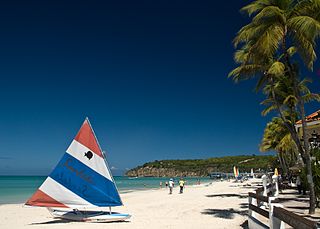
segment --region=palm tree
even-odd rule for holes
[[[278,112],[285,125],[288,129],[302,156],[306,165],[310,192],[310,205],[309,214],[315,213],[315,205],[316,201],[315,197],[309,148],[305,130],[306,128],[303,91],[299,90],[299,72],[294,64],[292,55],[296,52],[309,70],[313,70],[313,64],[316,59],[316,55],[315,50],[316,40],[320,35],[320,0],[256,0],[240,10],[253,17],[250,23],[240,29],[234,40],[235,47],[242,45],[235,54],[235,61],[240,65],[228,74],[236,81],[247,79],[252,77],[259,76],[258,88],[265,84],[269,84],[271,88],[271,97]],[[290,78],[291,83],[292,95],[296,100],[296,105],[293,111],[298,113],[302,121],[302,130],[304,142],[303,147],[300,141],[293,123],[288,122],[285,117],[283,107],[279,100],[279,94],[275,93],[276,79],[276,78]]]
[[[264,134],[261,142],[260,149],[261,152],[265,152],[275,150],[277,153],[281,168],[284,174],[287,174],[288,170],[288,167],[292,166],[296,162],[297,156],[297,149],[295,144],[291,137],[291,136],[284,124],[281,118],[275,116],[272,121],[268,123],[264,131]]]

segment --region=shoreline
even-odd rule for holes
[[[4,176],[0,176],[0,205],[7,204],[22,204],[26,202],[32,195],[46,178],[46,176]],[[131,178],[129,181],[127,179],[123,180],[119,180],[115,181],[120,183],[117,184],[118,190],[121,195],[127,193],[144,191],[161,189],[159,183],[161,180],[163,184],[162,189],[165,189],[165,181],[170,179],[168,178],[163,179],[161,178],[155,178],[156,180],[151,179],[153,178],[147,178],[147,180],[142,180],[138,178],[133,180],[132,178],[133,183],[128,186],[122,185],[130,182]],[[24,178],[36,178],[34,179],[28,179],[28,183],[29,186],[25,186],[21,185],[21,187],[17,186],[13,186],[10,182],[6,183],[8,177],[12,178],[12,177],[16,178],[15,182],[21,180],[23,184]],[[185,185],[189,186],[192,185],[197,185],[194,180],[199,178],[187,177],[186,179],[190,181]],[[202,180],[202,184],[207,183],[214,182],[212,179],[207,178]],[[123,176],[119,176],[116,178],[124,178]],[[178,181],[178,178],[175,179]]]
[[[168,189],[164,188],[141,190],[120,194],[125,206],[113,207],[111,210],[122,213],[128,213],[132,215],[131,219],[125,222],[111,223],[97,223],[69,222],[53,219],[47,209],[38,207],[26,207],[22,204],[4,204],[0,205],[0,228],[4,229],[19,228],[32,228],[36,225],[42,228],[50,228],[57,229],[65,226],[70,229],[101,228],[131,228],[135,229],[142,228],[178,228],[182,227],[187,228],[244,228],[241,226],[246,220],[247,206],[248,202],[247,195],[251,188],[254,189],[254,186],[247,186],[258,179],[254,179],[241,183],[237,183],[226,181],[210,182],[199,185],[190,185],[186,186],[183,194],[178,194],[179,188],[175,187],[172,195],[168,194]]]
[[[123,190],[119,190],[120,195],[126,194],[134,192],[142,192],[146,191],[146,192],[150,191],[154,191],[166,189],[168,190],[168,188],[164,187],[160,188],[156,188],[150,187],[152,188],[137,189]],[[201,187],[203,185],[207,185],[216,182],[218,182],[218,180],[216,181],[208,182],[204,182],[199,185],[197,184],[188,185],[185,187]],[[5,205],[24,205],[24,202],[18,202],[14,203],[0,203],[0,206]],[[27,200],[28,199],[24,200],[27,201]]]

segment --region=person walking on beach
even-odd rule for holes
[[[179,181],[180,190],[180,194],[184,193],[183,192],[183,190],[185,183],[185,182],[181,177]]]
[[[169,194],[172,194],[172,191],[174,186],[174,182],[172,178],[169,180]]]
[[[159,186],[160,184],[160,188],[162,188],[162,182],[161,180]]]
[[[302,184],[301,180],[300,175],[298,175],[296,181],[296,185],[298,189],[298,193],[301,194],[302,188]]]
[[[168,187],[168,182],[166,180],[165,185],[167,189]]]

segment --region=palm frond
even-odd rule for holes
[[[310,16],[314,18],[319,21],[320,19],[320,1],[318,0],[305,0],[303,1],[298,1],[294,6],[292,9],[290,17],[301,15],[305,15]]]
[[[315,93],[309,93],[311,94],[307,94],[302,96],[302,100],[306,103],[314,101],[320,102],[320,95]]]
[[[283,104],[287,105],[288,104],[295,104],[293,105],[297,104],[298,100],[296,96],[292,95],[289,95],[284,99]]]
[[[261,102],[260,101],[260,105],[265,105],[266,106],[270,104],[273,104],[274,102],[274,100],[270,98],[268,98],[266,99]]]
[[[274,104],[272,105],[271,105],[267,107],[261,112],[262,116],[265,116],[271,112],[275,110],[277,110],[277,106]]]
[[[242,8],[241,9],[240,11],[243,12],[245,12],[250,16],[262,10],[264,7],[272,5],[272,1],[268,0],[257,0],[253,2]]]
[[[242,27],[238,32],[236,36],[233,41],[235,47],[237,47],[240,43],[244,43],[248,44],[249,42],[253,42],[259,38],[260,34],[264,33],[269,27],[275,23],[274,20],[270,20],[272,21],[266,21],[263,23],[250,23],[247,25]]]
[[[285,74],[285,66],[282,62],[278,61],[275,61],[268,70],[268,74],[270,74],[275,76],[277,77],[286,75]]]
[[[249,53],[248,55],[248,50],[244,48],[237,50],[234,55],[234,61],[239,64],[246,63],[248,61]]]
[[[302,33],[308,40],[313,41],[318,37],[320,36],[320,22],[313,18],[309,16],[303,16],[305,15],[301,16],[296,16],[289,19],[287,23],[289,28],[297,33]]]
[[[305,78],[299,82],[298,83],[298,88],[302,95],[303,94],[310,94],[311,92],[307,85],[308,84],[312,82],[312,80],[307,78]]]
[[[275,24],[271,26],[265,31],[260,36],[252,47],[258,53],[262,56],[271,57],[273,57],[276,52],[283,37],[284,33],[283,28],[280,24]]]
[[[296,47],[297,47],[298,52],[306,66],[311,70],[313,69],[313,64],[317,57],[314,49],[315,43],[314,43],[310,41],[302,34],[294,32],[295,33],[292,33],[293,42],[294,42]]]
[[[236,68],[231,71],[228,75],[228,77],[233,79],[233,81],[238,82],[242,80],[245,80],[253,77],[256,75],[261,74],[262,70],[262,66],[254,64],[243,64]]]
[[[287,53],[289,56],[293,56],[297,51],[297,48],[293,46],[291,46],[291,47],[287,49]]]
[[[276,6],[266,6],[268,7],[264,7],[252,20],[253,23],[257,24],[261,24],[266,22],[267,21],[272,22],[276,22],[282,24],[284,24],[286,20],[284,13],[285,12],[278,7]]]

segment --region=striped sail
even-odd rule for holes
[[[122,203],[114,181],[107,164],[103,153],[96,138],[93,130],[87,118],[82,125],[79,131],[60,161],[55,168],[40,187],[26,203],[26,205],[48,207],[57,207],[83,209],[112,206],[120,206]]]

